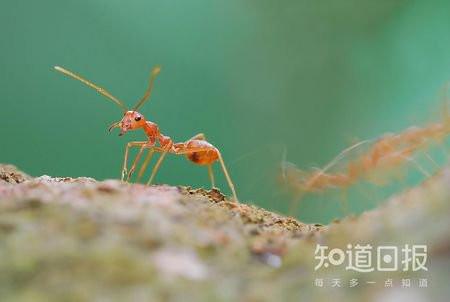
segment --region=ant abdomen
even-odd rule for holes
[[[208,165],[216,161],[219,157],[217,149],[211,144],[209,142],[202,140],[192,140],[186,143],[186,148],[212,148],[210,149],[205,151],[201,151],[189,153],[186,154],[186,157],[191,161],[196,164],[201,165]]]

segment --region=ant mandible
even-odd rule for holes
[[[211,165],[218,160],[220,163],[233,195],[234,199],[238,201],[234,186],[227,170],[221,154],[219,150],[207,141],[204,134],[198,134],[184,142],[178,143],[174,143],[170,137],[164,135],[160,132],[157,124],[146,120],[142,114],[136,111],[149,97],[156,77],[160,70],[159,66],[154,68],[150,76],[150,81],[149,86],[144,96],[138,104],[130,111],[116,98],[106,91],[81,77],[59,66],[55,66],[54,69],[72,77],[95,89],[116,103],[124,110],[125,114],[121,121],[111,125],[109,131],[117,126],[121,128],[120,136],[124,135],[128,130],[144,129],[149,141],[129,142],[126,146],[121,180],[123,181],[126,174],[128,181],[132,175],[142,154],[145,149],[150,149],[148,154],[139,172],[137,181],[139,181],[142,176],[151,157],[154,152],[160,152],[161,156],[154,167],[150,178],[146,185],[150,185],[164,158],[168,152],[178,155],[184,155],[195,164],[207,166],[212,185],[215,186],[213,171]],[[127,163],[129,148],[133,146],[139,146],[141,147],[131,169],[127,174]],[[156,140],[158,140],[160,147],[155,146]]]

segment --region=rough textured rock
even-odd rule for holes
[[[8,165],[0,164],[0,181],[2,181],[10,183],[19,183],[32,179],[30,176],[21,171],[17,170],[17,168],[11,165]]]
[[[426,301],[431,299],[444,300],[447,289],[450,253],[450,169],[446,169],[423,184],[391,199],[378,209],[325,226],[311,225],[249,205],[235,203],[226,199],[219,191],[167,186],[148,187],[137,184],[127,184],[116,180],[96,181],[90,178],[52,178],[48,176],[32,178],[10,166],[0,165],[0,301],[263,301],[328,301],[330,293],[338,301],[390,301],[403,300]],[[428,248],[427,271],[406,271],[361,273],[345,270],[345,265],[315,270],[314,250],[317,243],[345,249],[348,244],[394,245],[400,248],[407,244],[425,244]],[[314,286],[315,278],[322,278],[327,282],[334,278],[341,278],[341,288]],[[401,278],[411,278],[411,288],[403,288],[399,285]],[[416,283],[419,278],[428,278],[428,288],[419,288]],[[384,288],[384,280],[389,277],[394,280],[394,288]],[[355,278],[360,279],[360,286],[349,288],[348,281]],[[367,280],[377,284],[366,284]]]

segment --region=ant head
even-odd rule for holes
[[[156,66],[153,70],[150,77],[150,83],[148,88],[144,96],[141,100],[135,107],[132,111],[127,111],[125,108],[125,114],[121,121],[112,125],[109,130],[116,127],[121,127],[122,129],[118,136],[121,136],[129,130],[133,130],[141,128],[145,125],[146,121],[143,115],[136,111],[149,97],[151,92],[156,75],[160,72],[160,66]]]
[[[127,111],[121,121],[113,124],[109,129],[110,132],[113,128],[117,127],[121,127],[121,131],[118,136],[121,136],[127,132],[129,130],[133,130],[141,128],[144,126],[146,121],[144,116],[138,112],[136,111]]]
[[[110,99],[122,108],[125,112],[124,116],[121,121],[114,124],[110,126],[109,130],[110,130],[116,127],[121,127],[121,131],[119,135],[120,137],[124,134],[129,130],[133,130],[141,128],[145,125],[145,120],[144,116],[136,111],[149,97],[151,92],[156,75],[160,72],[160,67],[158,66],[154,68],[150,76],[150,82],[145,94],[141,101],[136,105],[132,111],[128,111],[124,105],[119,100],[103,89],[95,85],[81,77],[59,66],[53,67],[58,71],[63,73],[74,78],[95,89]]]

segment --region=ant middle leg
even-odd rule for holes
[[[129,181],[137,165],[144,150],[144,149],[148,148],[152,148],[154,146],[151,144],[145,144],[147,145],[142,145],[136,157],[132,167],[129,172],[127,177],[127,181]],[[149,156],[150,154],[150,158],[153,151],[150,151],[148,156],[147,157],[145,162],[148,163],[149,159],[150,160]]]
[[[168,144],[162,149],[162,154],[158,160],[154,168],[153,169],[151,176],[148,182],[147,181],[147,185],[150,185],[160,166],[168,151],[172,148],[172,143]],[[157,150],[156,148],[152,149],[156,151]],[[158,149],[159,152],[161,150],[159,149]]]
[[[129,148],[133,146],[144,146],[149,143],[148,142],[148,141],[144,142],[131,142],[127,143],[126,149],[125,152],[123,166],[122,170],[121,179],[123,181],[125,176],[127,173],[127,162],[128,158]]]
[[[142,151],[146,148],[150,148],[150,150],[145,159],[144,162],[139,171],[138,176],[136,181],[139,182],[143,175],[154,152],[164,152],[165,149],[159,147],[149,146],[142,146],[140,152],[140,154],[138,154],[138,158],[141,155]],[[138,161],[137,157],[135,163],[133,167],[130,171],[129,177],[131,177],[131,175]],[[162,160],[161,157],[157,164],[159,168],[159,166]],[[150,179],[153,179],[154,175],[152,173],[152,178]]]
[[[137,182],[139,182],[142,177],[147,166],[153,154],[153,153],[158,150],[154,150],[159,148],[157,148],[153,147],[149,152],[140,170],[137,178]]]

